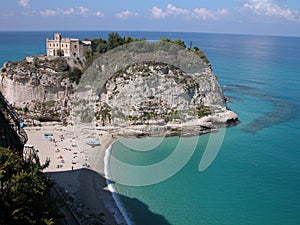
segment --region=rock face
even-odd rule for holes
[[[218,84],[217,78],[211,71],[207,71],[198,73],[186,73],[179,68],[165,63],[147,62],[138,62],[123,69],[114,74],[105,84],[99,94],[100,106],[99,115],[98,119],[102,121],[102,125],[111,125],[115,128],[119,128],[116,134],[133,135],[151,135],[155,126],[158,128],[164,126],[160,132],[167,132],[175,134],[184,126],[187,133],[195,133],[199,134],[218,127],[227,126],[236,122],[238,118],[236,114],[231,111],[227,110],[224,97],[221,89]],[[129,132],[127,127],[131,127]],[[123,129],[124,125],[127,128]]]
[[[25,59],[20,62],[13,62],[5,63],[1,69],[1,73],[0,88],[3,94],[7,99],[15,107],[19,114],[26,118],[46,120],[61,120],[61,117],[67,113],[67,109],[66,107],[68,98],[73,92],[73,85],[68,78],[68,74],[71,69],[65,58],[51,58],[35,57],[30,59]]]
[[[13,103],[21,115],[40,120],[54,120],[75,122],[91,123],[103,129],[107,129],[119,135],[160,135],[164,134],[177,135],[183,130],[187,133],[200,134],[235,123],[238,119],[237,115],[226,108],[225,99],[216,76],[213,72],[210,64],[204,54],[200,51],[191,50],[166,43],[153,43],[139,42],[131,45],[121,46],[106,53],[93,62],[82,76],[79,85],[74,84],[74,65],[82,66],[78,62],[63,58],[40,58],[36,57],[17,63],[6,63],[1,70],[1,90],[8,100]]]
[[[236,123],[238,119],[237,115],[226,108],[225,100],[216,76],[213,72],[210,64],[204,54],[200,51],[196,51],[164,43],[140,43],[119,47],[98,58],[88,69],[82,78],[80,86],[84,91],[77,96],[77,105],[83,104],[74,111],[81,112],[81,118],[88,122],[95,116],[96,126],[108,129],[119,135],[161,135],[202,134],[218,128]],[[83,95],[85,99],[79,100]]]
[[[112,114],[113,122],[117,123],[117,119],[121,119],[118,114],[124,117],[139,120],[141,123],[147,119],[155,119],[173,116],[185,122],[194,116],[197,118],[216,111],[225,111],[226,109],[223,95],[221,90],[218,85],[215,75],[188,74],[176,67],[162,63],[146,62],[140,62],[128,67],[124,70],[120,71],[109,79],[101,93],[101,97],[100,102],[108,107],[112,110]],[[192,76],[198,76],[198,83]]]

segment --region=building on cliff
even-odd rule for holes
[[[85,52],[89,50],[91,50],[91,41],[80,41],[79,39],[69,38],[62,38],[61,34],[59,33],[55,33],[54,35],[54,39],[46,39],[46,44],[47,56],[55,56],[76,57],[84,57]]]
[[[17,114],[15,112],[11,105],[8,102],[2,94],[0,91],[0,147],[8,148],[16,152],[22,157],[24,146],[28,139],[26,132],[23,130],[21,121]]]

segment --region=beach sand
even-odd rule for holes
[[[29,139],[27,144],[34,146],[35,150],[38,150],[38,155],[42,164],[49,158],[51,164],[43,171],[53,179],[66,199],[78,216],[81,221],[86,221],[82,224],[87,224],[94,219],[99,220],[100,216],[105,222],[102,224],[125,224],[120,211],[117,207],[107,187],[104,171],[104,158],[106,149],[111,145],[114,140],[109,132],[101,131],[96,131],[95,129],[83,128],[76,130],[72,127],[66,127],[58,125],[54,126],[45,125],[41,127],[28,127],[26,130]],[[98,140],[101,146],[92,146],[85,143],[89,140]],[[46,133],[51,139],[44,138]]]

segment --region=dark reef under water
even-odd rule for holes
[[[285,99],[275,96],[260,92],[249,86],[245,85],[227,85],[223,87],[223,90],[254,97],[271,102],[273,105],[273,110],[263,115],[256,118],[248,123],[242,123],[241,131],[242,130],[246,132],[254,133],[260,130],[279,124],[284,122],[288,122],[296,119],[299,115],[296,105],[289,101]],[[238,100],[240,101],[242,99],[229,98],[233,101]]]

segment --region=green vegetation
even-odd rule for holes
[[[117,47],[124,44],[124,40],[118,33],[114,32],[113,32],[108,35],[107,48],[109,50]]]
[[[113,32],[109,34],[108,33],[108,37],[107,40],[106,40],[102,38],[96,38],[91,40],[92,46],[92,50],[90,51],[85,52],[86,61],[85,64],[85,69],[84,67],[83,72],[93,61],[96,58],[101,54],[102,54],[112,49],[122,45],[131,43],[139,41],[144,41],[147,39],[143,38],[134,38],[129,36],[123,37],[121,37],[117,32]],[[170,38],[161,38],[160,41],[168,42],[171,43],[182,46],[183,48],[187,48],[185,42],[179,39],[175,40],[171,40]],[[196,52],[197,54],[199,50],[201,52],[200,56],[202,56],[202,53],[196,45],[192,50]]]
[[[84,110],[80,111],[79,110],[80,116],[80,121],[83,123],[91,123],[93,120],[93,111],[90,107],[86,107]]]
[[[211,113],[211,108],[208,106],[202,105],[200,105],[196,107],[198,115],[198,118],[201,118],[211,114],[212,112]]]
[[[108,120],[109,123],[111,123],[111,108],[105,103],[98,112],[95,113],[95,116],[96,120],[101,120],[102,124],[102,126],[105,126],[105,122]]]
[[[71,81],[72,82],[76,82],[76,84],[79,84],[79,82],[81,78],[82,72],[78,67],[74,67],[73,70],[69,71],[68,76],[68,77]]]
[[[45,165],[41,165],[37,156],[31,161],[25,161],[20,156],[8,149],[0,148],[0,224],[21,224],[25,225],[29,224],[44,225],[50,225],[54,224],[53,219],[55,217],[56,207],[49,197],[49,194],[52,183],[41,171],[49,165],[49,161],[47,161]]]
[[[85,52],[86,61],[84,70],[83,71],[90,65],[91,65],[94,59],[98,57],[99,57],[99,55],[104,53],[112,49],[122,45],[127,44],[138,41],[142,41],[146,39],[144,38],[139,39],[137,38],[133,38],[128,36],[126,37],[121,37],[117,32],[113,32],[108,35],[108,39],[106,40],[102,38],[96,38],[91,40],[92,46],[92,50],[90,51]]]
[[[26,105],[23,109],[24,113],[28,113],[29,111],[28,107]]]
[[[179,45],[185,48],[186,48],[186,47],[185,43],[181,40],[180,39],[174,40],[169,39],[171,38],[161,38],[160,41],[163,41]]]
[[[56,72],[65,72],[70,70],[70,68],[66,61],[66,59],[62,57],[58,57],[54,59],[49,61],[45,61],[44,65],[47,67],[51,68],[52,69]]]
[[[54,106],[56,102],[55,100],[47,100],[49,101],[42,102],[42,106],[43,108],[47,108],[54,107]]]

